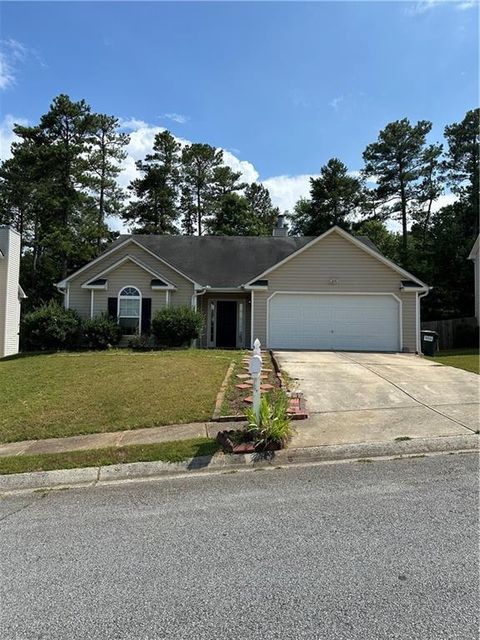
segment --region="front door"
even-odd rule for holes
[[[236,348],[237,344],[237,301],[230,301],[218,300],[216,303],[216,346],[223,348]]]

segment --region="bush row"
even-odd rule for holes
[[[69,349],[103,349],[118,344],[121,338],[121,330],[117,323],[106,315],[102,315],[92,319],[83,320],[76,311],[64,308],[54,300],[26,314],[22,319],[20,333],[22,349],[35,351]]]
[[[71,349],[104,349],[118,344],[122,336],[122,331],[116,320],[105,314],[84,321],[76,311],[65,308],[53,301],[25,315],[22,320],[20,333],[22,349],[37,351]],[[151,334],[139,336],[131,340],[130,347],[140,349],[162,346],[169,347],[178,347],[189,344],[191,340],[200,337],[203,325],[203,318],[202,314],[187,307],[177,307],[158,310],[152,320]]]

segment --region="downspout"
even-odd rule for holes
[[[69,309],[68,290],[68,286],[63,288],[61,287],[57,284],[55,284],[55,288],[64,296],[64,303],[63,305],[65,309]]]

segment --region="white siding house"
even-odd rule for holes
[[[474,269],[475,303],[475,316],[478,322],[480,322],[480,306],[479,302],[480,298],[480,269],[479,244],[480,234],[476,240],[468,257],[468,258],[474,262]]]
[[[19,234],[10,227],[1,226],[0,231],[0,358],[18,353],[19,341],[20,305],[21,300],[25,295],[19,285],[21,239]]]

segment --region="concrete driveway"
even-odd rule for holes
[[[275,354],[280,365],[293,380],[293,387],[304,393],[310,418],[295,423],[297,434],[294,439],[295,446],[309,446],[393,440],[402,437],[414,438],[470,434],[479,429],[479,375],[439,364],[412,354],[316,352],[292,352],[282,351]]]

